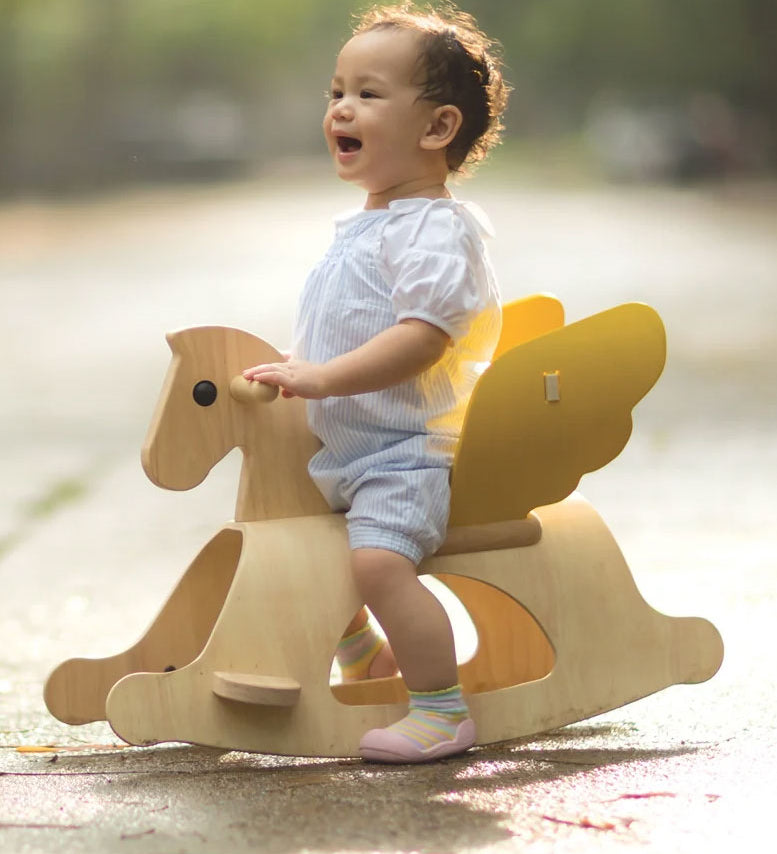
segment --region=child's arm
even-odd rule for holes
[[[380,333],[358,348],[322,364],[317,364],[294,359],[281,363],[258,365],[243,372],[244,378],[281,386],[286,396],[298,396],[311,399],[360,394],[384,389],[416,376],[433,365],[441,358],[450,340],[447,334],[437,327],[420,319],[404,320]]]

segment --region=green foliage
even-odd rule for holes
[[[587,101],[598,89],[616,89],[637,98],[676,99],[695,91],[714,91],[735,101],[758,98],[771,74],[774,85],[777,28],[777,5],[771,0],[524,0],[508,6],[502,21],[501,37],[514,70],[516,87],[524,84],[542,93],[580,104]]]
[[[349,31],[351,13],[370,4],[360,0],[0,0],[0,191],[15,184],[70,182],[75,186],[117,176],[112,123],[120,120],[128,104],[153,102],[158,110],[170,109],[189,92],[210,91],[238,103],[253,131],[252,148],[262,150],[262,117],[268,106],[287,117],[299,111],[297,122],[317,123],[303,113],[314,108],[316,95],[325,88],[335,54]],[[572,131],[579,126],[591,101],[601,92],[615,92],[628,102],[648,104],[682,104],[695,93],[715,93],[735,108],[752,112],[777,135],[777,2],[773,0],[461,0],[460,6],[476,16],[486,31],[502,41],[508,76],[515,88],[510,128],[522,132],[549,125]],[[306,146],[311,136],[300,133],[289,136]]]

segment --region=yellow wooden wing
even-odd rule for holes
[[[564,322],[564,310],[560,301],[554,297],[546,294],[538,294],[512,301],[503,305],[502,312],[502,327],[500,339],[492,358],[494,362],[506,352],[518,345],[563,326]]]
[[[584,473],[598,469],[618,455],[627,442],[632,428],[631,410],[659,378],[665,359],[665,335],[662,321],[654,310],[642,304],[625,304],[531,340],[505,353],[483,374],[471,398],[452,471],[451,525],[469,525],[523,518],[534,508],[557,502],[573,491]]]

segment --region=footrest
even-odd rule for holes
[[[220,697],[247,704],[270,706],[294,706],[298,701],[301,689],[300,684],[291,678],[227,672],[214,672],[212,679],[212,692]]]

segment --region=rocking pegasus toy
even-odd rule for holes
[[[605,712],[674,684],[703,682],[716,674],[724,655],[720,634],[706,619],[660,615],[643,600],[613,537],[592,506],[574,491],[582,475],[606,464],[622,450],[632,430],[631,411],[664,369],[665,341],[662,320],[647,305],[626,304],[566,326],[559,301],[541,295],[505,305],[502,339],[490,367],[483,373],[471,398],[452,470],[449,537],[437,553],[420,564],[419,574],[432,574],[452,590],[469,613],[478,636],[477,652],[458,669],[482,745],[549,730]],[[281,354],[267,343],[237,328],[199,327],[168,335],[173,357],[142,452],[143,469],[156,485],[177,490],[193,489],[234,446],[242,448],[243,462],[234,521],[224,526],[196,556],[145,635],[131,648],[111,658],[65,660],[48,678],[44,696],[51,714],[71,725],[106,719],[120,738],[139,746],[169,741],[286,755],[357,756],[359,736],[368,729],[387,726],[404,715],[407,695],[400,677],[330,685],[330,670],[338,639],[362,604],[350,577],[345,517],[331,512],[307,474],[307,463],[319,444],[307,427],[303,400],[278,397],[276,389],[242,379],[245,365],[279,360]]]

